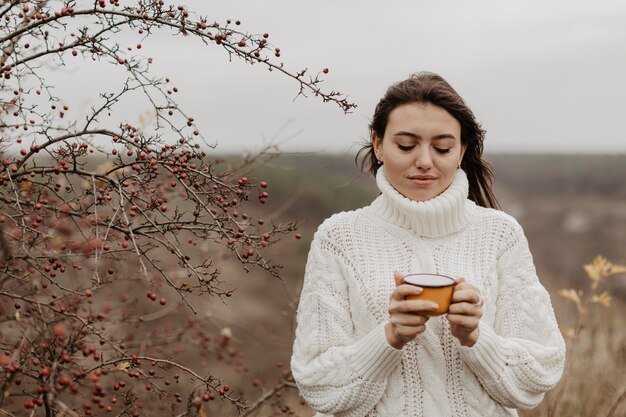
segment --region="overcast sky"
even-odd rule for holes
[[[488,152],[626,153],[626,0],[458,0],[420,1],[318,0],[314,2],[279,0],[210,1],[204,0],[180,0],[209,20],[241,19],[241,28],[253,33],[269,32],[271,41],[282,50],[281,59],[289,69],[298,70],[306,67],[315,72],[328,66],[325,87],[345,92],[359,106],[352,114],[344,115],[340,108],[312,97],[293,100],[299,88],[294,81],[256,66],[228,61],[226,54],[214,46],[208,47],[193,39],[169,36],[145,45],[143,52],[156,58],[154,70],[172,77],[180,90],[179,99],[188,113],[192,114],[207,138],[218,143],[218,149],[225,152],[257,149],[269,141],[282,142],[281,149],[288,151],[311,151],[354,152],[359,142],[368,136],[367,126],[376,103],[390,84],[420,70],[429,70],[442,74],[465,99],[487,131],[485,146]]]

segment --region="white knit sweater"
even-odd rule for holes
[[[564,363],[565,345],[555,319],[549,295],[538,280],[526,239],[520,226],[512,217],[500,211],[479,207],[468,199],[468,181],[464,172],[459,169],[451,187],[436,198],[423,202],[411,201],[400,194],[389,184],[381,168],[376,179],[381,195],[368,207],[333,215],[320,226],[314,237],[309,254],[297,317],[297,326],[291,368],[302,396],[321,416],[440,417],[516,416],[515,408],[530,408],[540,404],[545,393],[559,382]],[[393,276],[395,270],[402,272],[431,272],[460,277],[478,287],[485,302],[478,341],[473,347],[464,347],[451,334],[445,316],[433,317],[427,323],[427,330],[398,351],[387,343],[384,327],[389,318],[388,309],[390,296],[395,286]]]

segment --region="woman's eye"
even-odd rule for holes
[[[413,146],[406,146],[398,144],[398,148],[403,151],[409,151],[413,149],[415,147]]]
[[[449,152],[450,150],[450,148],[435,148],[436,151],[441,154],[445,154]]]

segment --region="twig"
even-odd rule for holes
[[[246,412],[240,417],[247,417],[251,415],[258,408],[270,398],[276,394],[277,392],[286,387],[291,388],[297,389],[297,385],[293,382],[285,380],[269,390],[264,393],[252,404],[246,408]]]
[[[625,399],[626,399],[626,391],[625,389],[615,402],[609,411],[609,412],[606,417],[613,417],[620,403]]]

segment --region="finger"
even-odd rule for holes
[[[401,299],[403,299],[410,295],[417,295],[423,292],[423,288],[414,285],[406,284],[401,284],[401,285],[397,287],[395,291]]]
[[[408,312],[414,314],[429,314],[439,308],[439,306],[436,302],[425,300],[414,299],[412,300],[406,300],[405,305]]]
[[[469,333],[476,329],[479,324],[479,319],[474,316],[461,315],[455,314],[448,314],[446,317],[449,322],[453,326],[457,326],[462,328]]]
[[[398,271],[394,271],[393,276],[394,274],[394,279],[396,287],[398,287],[403,284],[403,274]]]
[[[450,305],[448,314],[471,316],[482,317],[482,308],[474,303],[460,302],[462,303],[454,303]]]
[[[388,309],[389,315],[400,314],[406,314],[427,316],[428,315],[438,308],[438,305],[432,301],[424,300],[408,300],[402,299],[400,300],[392,299],[389,305]]]
[[[426,316],[411,314],[398,313],[390,316],[390,322],[395,325],[410,326],[420,326],[425,325],[429,318],[430,317]]]
[[[457,284],[463,283],[466,282],[464,277],[460,277],[455,280]]]
[[[389,309],[390,314],[401,313],[401,314],[424,315],[432,314],[431,313],[438,308],[437,304],[431,301],[425,300],[405,300],[401,301],[397,301],[392,304]]]
[[[461,278],[461,281],[456,284],[455,288],[460,288],[475,287],[470,283]]]
[[[454,289],[456,291],[460,291],[470,289],[474,290],[478,292],[479,292],[479,288],[474,285],[470,283],[466,282],[461,282],[456,285]]]
[[[451,303],[456,303],[467,302],[473,304],[478,304],[481,299],[478,289],[468,287],[468,288],[456,290],[454,291],[451,299]]]
[[[465,290],[453,293],[451,300],[451,303],[459,303],[466,302],[472,304],[478,304],[480,300],[480,295],[476,291],[470,290]]]
[[[402,284],[396,288],[392,293],[390,297],[392,301],[393,300],[401,301],[405,299],[407,296],[420,294],[423,290],[423,288],[407,284]]]
[[[400,325],[398,326],[394,326],[394,331],[397,337],[401,339],[406,342],[414,339],[418,335],[422,333],[426,330],[426,325],[414,326],[406,326]]]

